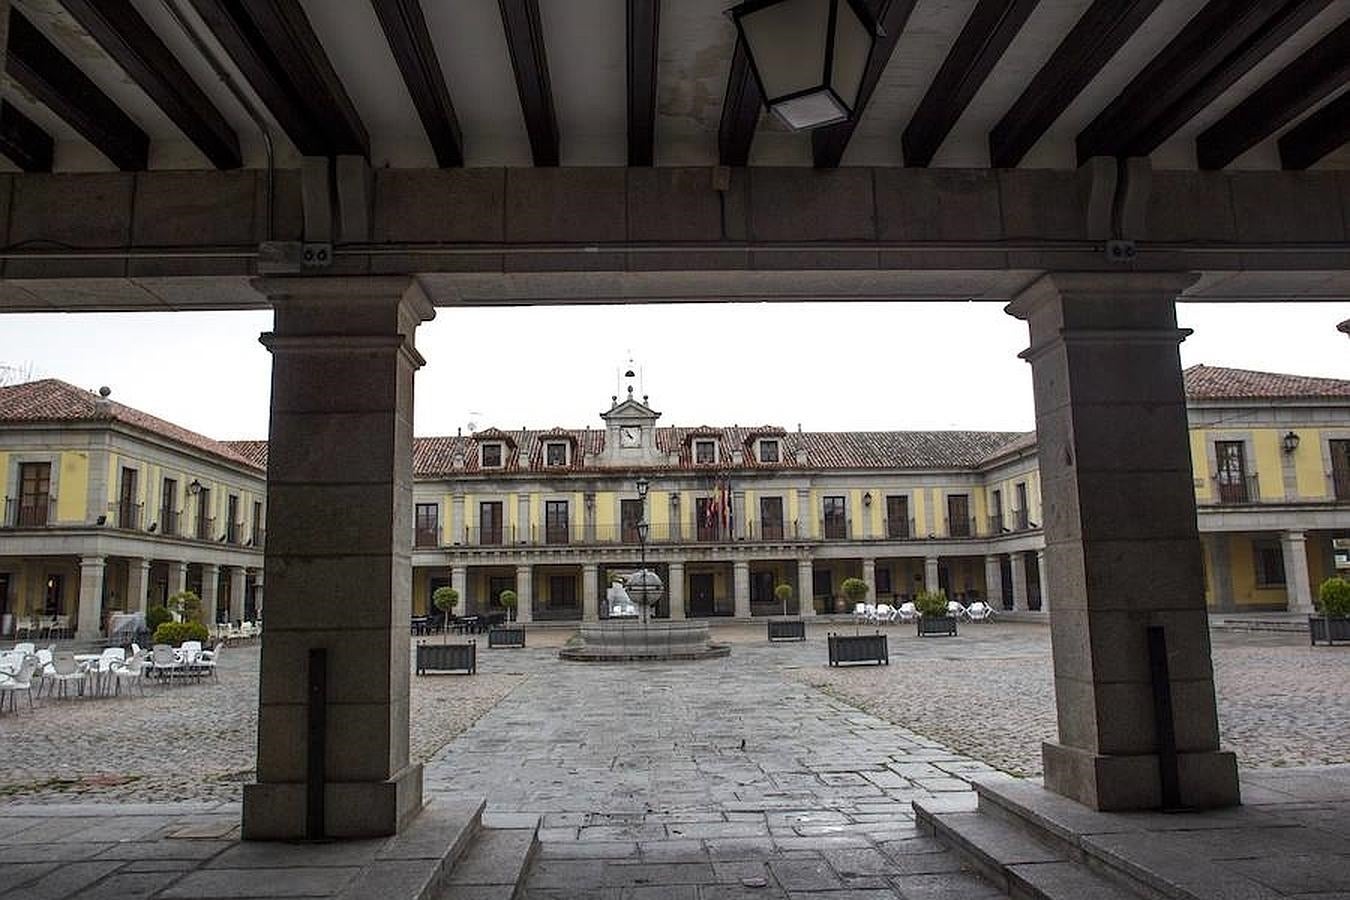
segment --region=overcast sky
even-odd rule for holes
[[[630,353],[663,425],[770,424],[809,430],[894,430],[948,428],[1027,431],[1035,426],[1029,367],[1016,356],[1029,342],[1025,324],[1005,314],[998,304],[815,303],[445,309],[418,331],[416,343],[428,362],[416,380],[416,431],[419,437],[487,427],[598,427]],[[270,312],[0,315],[0,364],[92,389],[109,385],[114,399],[218,439],[266,438],[271,360],[256,338],[270,327]],[[1350,303],[1292,304],[1182,304],[1179,323],[1196,331],[1181,347],[1183,366],[1197,363],[1350,379],[1350,341],[1334,327],[1350,317]]]

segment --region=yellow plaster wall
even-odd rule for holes
[[[1228,537],[1231,584],[1235,606],[1273,606],[1287,603],[1287,593],[1284,587],[1258,588],[1256,584],[1255,565],[1251,535],[1232,535]]]
[[[91,514],[88,500],[89,462],[88,453],[71,451],[62,453],[60,459],[61,472],[60,491],[57,506],[57,520],[64,522],[84,522]],[[4,467],[4,455],[0,453],[0,471],[7,471]]]
[[[595,520],[598,531],[603,534],[608,530],[614,529],[617,524],[615,518],[617,514],[618,496],[614,491],[596,492],[595,499]],[[649,494],[649,499],[655,508],[660,508],[655,499],[664,495],[654,491]]]
[[[1323,444],[1320,430],[1306,429],[1299,432],[1301,440],[1299,449],[1295,451],[1294,458],[1297,490],[1301,499],[1326,499],[1328,492],[1326,479],[1324,474],[1321,448]]]
[[[1256,473],[1261,497],[1267,500],[1278,500],[1284,498],[1284,489],[1281,456],[1281,432],[1269,429],[1254,431],[1252,437],[1254,449]]]
[[[1206,431],[1202,429],[1198,429],[1190,431],[1190,441],[1193,470],[1196,483],[1195,491],[1197,502],[1206,503],[1213,501],[1213,488],[1211,474],[1208,466],[1207,449],[1209,443]]]
[[[799,509],[798,494],[797,490],[790,490],[787,492],[786,511],[786,519],[785,528],[791,529],[793,522],[800,522],[801,518]]]
[[[915,535],[924,535],[930,531],[926,498],[924,490],[918,489],[911,492],[910,514],[914,521]]]
[[[864,533],[864,508],[862,502],[862,489],[851,489],[846,493],[848,506],[849,517],[851,521],[851,529],[850,536],[855,539],[860,539]]]

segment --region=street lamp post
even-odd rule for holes
[[[641,505],[641,513],[636,529],[640,547],[640,563],[639,578],[641,583],[643,627],[647,624],[648,612],[649,587],[645,559],[645,548],[649,533],[649,525],[646,514],[646,500],[650,485],[649,481],[644,477],[639,477],[636,481],[635,485]]]

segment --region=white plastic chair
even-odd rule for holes
[[[888,623],[895,621],[895,610],[891,605],[884,603],[879,603],[875,608],[875,616],[874,621],[881,623]]]
[[[129,694],[132,685],[140,686],[140,692],[144,695],[145,670],[147,659],[145,654],[137,652],[122,662],[115,664],[112,670],[112,674],[115,684],[116,693],[120,695],[122,685],[127,684]]]
[[[949,600],[947,606],[948,615],[957,619],[968,618],[968,613],[966,607],[962,605],[959,601],[953,600]]]
[[[111,688],[113,675],[116,665],[123,663],[126,657],[125,649],[118,647],[112,647],[104,649],[99,659],[89,666],[89,672],[95,682],[95,695],[100,695],[106,692]]]
[[[208,674],[215,679],[216,675],[216,668],[220,654],[224,648],[225,644],[218,644],[211,649],[203,650],[197,655],[197,666],[200,672],[204,674]]]
[[[0,699],[0,711],[3,710],[3,695],[9,695],[11,711],[17,712],[15,695],[20,691],[27,692],[30,710],[33,708],[32,683],[39,664],[35,656],[27,656],[16,672],[12,674],[0,673]]]
[[[77,661],[72,651],[68,650],[57,650],[52,653],[50,666],[50,670],[43,677],[54,682],[62,697],[68,696],[67,685],[73,682],[77,683],[77,690],[82,693],[84,684],[88,676],[87,666]],[[49,697],[52,692],[49,688]]]
[[[162,684],[167,684],[170,677],[177,675],[183,671],[182,659],[170,645],[164,644],[155,644],[151,652],[151,671],[160,679]]]
[[[16,643],[13,649],[13,652],[32,655],[32,654],[36,653],[36,645],[31,642],[23,642],[21,643]]]
[[[910,601],[905,601],[895,610],[896,616],[896,621],[903,622],[911,622],[916,621],[918,617],[918,613],[914,603]]]
[[[972,602],[965,610],[967,618],[972,622],[981,621],[988,621],[992,620],[994,614],[994,610],[982,601],[976,601]]]
[[[866,620],[868,613],[868,605],[864,603],[856,603],[853,611],[853,615],[856,621],[860,622]]]

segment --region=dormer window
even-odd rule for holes
[[[503,444],[496,442],[493,443],[485,443],[480,446],[480,468],[503,468]]]
[[[759,459],[761,463],[776,463],[780,461],[779,448],[779,441],[770,439],[762,439],[759,443]]]
[[[545,464],[550,467],[565,466],[568,464],[568,444],[564,441],[550,441],[545,444]]]
[[[715,464],[717,461],[717,443],[713,440],[696,440],[694,443],[694,458],[696,464]]]

